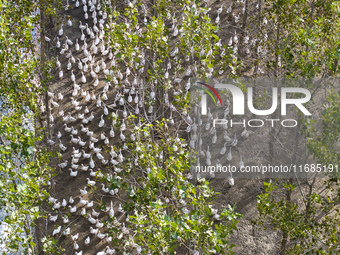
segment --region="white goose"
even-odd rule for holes
[[[95,217],[99,217],[100,213],[101,212],[96,212],[92,207],[92,215]]]
[[[91,226],[90,228],[90,233],[93,234],[97,234],[99,230],[97,229],[93,229]]]
[[[85,28],[86,30],[86,25],[82,25],[82,23],[83,22],[79,21],[80,25],[79,24],[79,28],[82,32]],[[85,4],[86,4],[86,3],[85,2]]]
[[[227,155],[227,160],[230,161],[232,160],[232,157],[231,148],[229,148],[229,151]]]
[[[97,236],[98,238],[103,239],[107,236],[107,234],[103,234],[99,231],[98,230]],[[105,251],[97,253],[97,255],[100,254],[100,255],[103,254],[105,255],[107,253]]]
[[[96,172],[91,169],[90,170],[90,176],[92,177],[96,177]]]
[[[56,202],[53,206],[54,209],[59,209],[61,207],[61,203],[59,201],[57,204]]]
[[[91,215],[89,215],[88,220],[91,224],[96,224],[97,222],[96,218],[95,220]]]
[[[117,195],[116,194],[116,193],[115,189],[111,189],[109,193],[110,194],[113,196]],[[116,172],[116,169],[115,170]]]
[[[71,46],[73,45],[73,43],[66,35],[66,43]]]
[[[72,242],[73,241],[77,241],[79,237],[79,233],[78,233],[74,235],[71,235]]]
[[[78,90],[76,91],[80,90],[80,86],[74,81],[73,86],[74,86],[74,90]]]
[[[105,91],[102,95],[102,99],[105,101],[109,99],[108,98],[106,93]]]
[[[98,95],[98,101],[97,99],[96,105],[97,107],[101,107],[102,102],[101,99],[100,95]]]
[[[57,165],[62,169],[66,167],[68,162],[67,160],[64,162]]]
[[[126,138],[124,134],[123,134],[121,130],[120,135],[120,139],[123,141],[125,141],[125,137]]]
[[[224,145],[221,150],[220,153],[222,155],[224,155],[226,152],[226,144],[228,143],[224,143]]]
[[[106,69],[106,65],[104,60],[102,59],[104,58],[101,58],[101,62],[102,68],[104,71]]]
[[[85,216],[86,214],[86,208],[82,208],[81,213],[82,216]]]
[[[80,199],[79,203],[84,206],[85,205],[88,203],[88,200],[82,199],[82,197],[80,197]]]
[[[79,113],[78,114],[77,118],[81,120],[84,119],[85,115],[83,112],[83,114]],[[83,107],[81,106],[80,106],[81,108]]]
[[[94,203],[94,201],[89,201],[91,202],[87,203],[86,207],[89,208],[93,207]]]
[[[115,254],[116,250],[115,252],[115,249],[110,249],[109,246],[106,246],[106,254],[112,255]]]
[[[109,215],[111,219],[112,217],[113,219],[114,215],[113,203],[111,200],[111,208],[110,206]]]
[[[106,193],[108,193],[109,192],[109,188],[106,188],[104,183],[102,183],[102,191]]]
[[[94,148],[94,143],[92,142],[90,142],[89,147],[89,149],[93,150]]]
[[[70,176],[75,177],[77,176],[78,172],[79,171],[72,171],[71,167],[70,169],[69,167],[70,175]]]
[[[89,92],[87,91],[86,90],[85,102],[90,102],[91,97]]]
[[[115,134],[113,128],[111,127],[110,133],[110,137],[113,137],[111,138],[115,137]]]
[[[71,81],[75,82],[75,76],[73,72],[73,70],[71,70]]]
[[[77,169],[79,168],[79,165],[72,163],[71,166],[71,168],[76,170]]]
[[[83,65],[79,58],[78,59],[78,69],[81,70],[83,69]]]
[[[74,241],[74,247],[73,245],[74,249],[74,250],[78,250],[79,248],[79,246],[76,241]]]
[[[73,206],[69,205],[70,211],[70,213],[75,213],[77,209],[76,205],[72,207]]]
[[[81,196],[83,196],[87,194],[86,186],[85,185],[84,189],[80,189]]]
[[[107,145],[109,144],[109,139],[106,137],[104,141],[104,144]]]
[[[93,85],[95,87],[97,87],[99,83],[98,77],[96,77],[94,82]]]
[[[96,223],[96,227],[100,229],[103,228],[104,224],[105,223],[100,222],[97,218]]]
[[[50,214],[48,215],[50,216],[49,219],[50,221],[54,222],[58,219],[58,215],[53,216]]]
[[[81,32],[82,34],[80,38],[80,40],[84,41],[85,39],[85,35],[83,31],[83,29]]]
[[[95,42],[94,40],[90,48],[91,53],[95,55],[97,54],[97,45],[96,47]],[[95,72],[97,73],[100,71]],[[97,65],[98,67],[98,64]]]
[[[68,19],[67,24],[70,26],[72,26],[72,22],[71,19]]]
[[[91,156],[91,154],[89,153],[87,153],[83,150],[82,149],[83,155],[82,153],[84,159],[85,158],[90,158]]]
[[[60,93],[59,92],[57,96],[58,100],[63,100],[64,98],[64,96]]]
[[[61,44],[59,38],[57,36],[57,40],[56,47],[59,48],[60,48]]]
[[[249,133],[251,133],[245,128],[247,127],[245,127],[241,134],[241,137],[245,138],[245,139],[249,137]]]
[[[104,158],[104,156],[99,152],[97,152],[96,155],[99,160],[103,160]]]
[[[230,172],[231,176],[228,178],[228,182],[230,186],[233,186],[234,184],[234,180],[232,176],[232,172],[231,174]]]
[[[92,168],[92,170],[95,166],[94,162],[92,158],[92,157],[91,155],[90,164],[90,168]]]
[[[97,75],[93,70],[93,68],[91,64],[91,69],[90,73],[92,77],[92,78],[96,78],[97,76]]]
[[[84,112],[85,114],[89,113],[89,110],[87,106],[86,105]]]
[[[103,127],[105,123],[104,118],[103,120],[103,115],[101,115],[101,120],[98,125],[99,127]]]
[[[120,163],[123,162],[124,158],[121,152],[121,148],[120,151],[120,152],[118,156],[118,160]]]
[[[81,79],[82,83],[86,83],[86,77],[85,77],[83,72],[81,72],[82,74],[82,78]]]
[[[74,202],[74,200],[72,196],[70,196],[69,201],[70,204],[73,204]]]
[[[61,64],[57,56],[56,66],[59,68],[61,68]]]
[[[71,112],[68,112],[68,120],[72,122],[75,122],[77,119],[72,116],[71,117]]]
[[[60,55],[63,55],[67,49],[66,48],[62,48],[60,52]]]
[[[90,236],[88,236],[85,240],[85,245],[88,245],[90,242]]]
[[[79,146],[84,147],[86,145],[86,141],[82,141],[80,137],[78,135],[79,143],[78,142]]]
[[[74,138],[72,134],[71,135],[71,143],[79,144],[77,143],[79,143],[79,139],[78,138]]]
[[[50,99],[50,101],[54,108],[55,107],[59,107],[59,104],[52,99]],[[51,116],[52,116],[52,115],[51,114]]]
[[[240,162],[239,163],[240,169],[244,167],[244,163],[242,159],[242,156],[240,156]]]
[[[81,170],[86,171],[88,171],[89,166],[84,166],[82,163],[81,166]]]
[[[237,145],[238,141],[236,134],[235,132],[234,139],[231,144],[232,147],[233,145],[233,147]]]
[[[119,205],[119,206],[117,210],[122,213],[124,212],[123,208],[120,202]]]
[[[88,185],[93,186],[97,183],[94,181],[92,181],[88,178],[86,178],[88,182],[87,183]]]
[[[81,124],[81,132],[86,133],[88,132],[88,128],[85,128],[83,124]],[[86,109],[85,110],[86,112]]]
[[[63,217],[63,223],[65,224],[69,223],[69,219],[66,215],[64,216]]]
[[[61,25],[61,27],[58,32],[58,35],[61,36],[63,35],[63,25]]]
[[[78,41],[78,37],[76,40],[75,46],[75,50],[78,51],[80,50],[80,47]]]
[[[59,234],[61,230],[61,226],[59,226],[56,230],[55,228],[52,234],[52,236]]]
[[[70,227],[66,228],[63,232],[63,235],[68,236],[70,233]]]

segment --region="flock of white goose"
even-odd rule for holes
[[[104,221],[109,218],[113,219],[124,214],[124,210],[121,204],[112,202],[101,210],[95,209],[99,202],[88,199],[87,187],[100,186],[96,181],[96,177],[104,177],[99,169],[111,165],[115,173],[108,174],[107,178],[112,180],[121,178],[115,174],[123,170],[118,165],[123,162],[127,127],[124,120],[128,115],[128,105],[135,104],[133,113],[138,115],[144,105],[143,94],[143,82],[132,76],[131,70],[127,67],[123,75],[122,71],[117,70],[112,78],[114,85],[118,84],[117,78],[130,86],[117,90],[113,99],[109,99],[110,89],[115,87],[104,78],[112,74],[111,67],[116,67],[115,52],[105,41],[105,32],[104,27],[108,14],[102,9],[101,0],[72,0],[71,5],[68,0],[65,10],[72,8],[83,8],[85,22],[79,21],[79,25],[69,18],[58,29],[56,39],[51,39],[45,35],[45,43],[58,49],[58,55],[56,59],[57,79],[72,81],[72,91],[70,101],[65,94],[48,91],[49,104],[52,109],[49,120],[52,127],[54,122],[53,112],[63,123],[62,128],[54,133],[48,141],[51,146],[55,146],[67,159],[71,155],[71,160],[62,160],[57,166],[62,170],[68,170],[70,177],[75,179],[81,175],[86,175],[86,182],[79,192],[73,196],[58,199],[50,196],[49,201],[55,210],[47,219],[55,226],[51,236],[58,236],[63,235],[72,240],[73,244],[74,254],[81,255],[84,251],[79,249],[79,242],[83,242],[86,246],[91,245],[91,241],[97,238],[107,242],[105,249],[96,253],[98,255],[115,254],[115,249],[109,245],[113,239],[103,230],[105,226]],[[92,224],[85,237],[82,233],[75,233],[71,229],[70,214],[83,216]],[[225,142],[220,153],[222,157],[227,152],[227,160],[231,161],[232,157],[231,152],[232,147],[236,146],[238,141],[236,135],[232,140],[225,131],[224,138]],[[78,26],[81,34],[79,38],[72,39],[64,33],[64,26],[74,26]],[[124,146],[118,151],[112,150],[107,154],[103,148],[119,138]],[[119,188],[110,189],[101,182],[101,193],[114,197],[119,195]],[[210,128],[209,123],[212,118],[209,108],[208,119],[205,129],[213,136],[212,144],[217,142],[216,129]],[[191,146],[195,147],[197,140],[197,126],[194,121],[187,131],[193,131]],[[114,128],[117,119],[107,120],[110,115],[123,117],[119,130],[119,135],[116,135]],[[205,157],[207,166],[211,164],[211,154],[208,146],[205,152],[201,149],[201,157]],[[129,233],[129,229],[122,223],[115,219],[114,223],[120,228],[123,235]],[[169,101],[168,93],[164,93],[165,104],[173,111],[174,107]],[[67,112],[60,110],[60,106],[66,103],[67,99],[71,104]],[[155,100],[155,93],[152,86],[148,99]],[[219,16],[223,8],[223,4],[219,10],[215,22],[220,23]],[[152,115],[154,106],[150,105],[146,112]],[[248,137],[249,133],[246,129],[242,132],[241,137]],[[173,37],[178,34],[177,26],[173,26]],[[234,185],[234,180],[231,175],[228,180],[230,185]],[[168,63],[165,79],[169,76],[168,71],[172,65]],[[188,76],[192,73],[189,67],[184,76]],[[129,134],[131,141],[135,139],[134,134]],[[227,115],[229,111],[229,103],[224,113]],[[141,254],[141,247],[136,247],[137,252]],[[175,49],[169,56],[178,54]],[[174,123],[171,114],[169,119],[170,123]],[[232,44],[238,38],[235,34]],[[97,130],[90,130],[94,125]],[[191,87],[187,84],[186,91]],[[145,63],[144,56],[141,63]],[[241,158],[240,164],[244,164]],[[134,81],[130,84],[129,79]],[[198,145],[201,148],[202,142]]]
[[[52,109],[49,119],[52,127],[54,122],[53,111],[63,122],[62,128],[53,135],[57,139],[48,139],[48,143],[56,148],[67,158],[71,152],[71,160],[62,160],[57,166],[62,170],[68,170],[71,178],[76,178],[80,175],[87,175],[84,187],[80,189],[78,194],[60,199],[50,196],[49,201],[54,209],[54,213],[49,214],[48,220],[55,226],[51,236],[58,237],[62,235],[72,239],[74,254],[80,255],[87,252],[79,249],[79,242],[83,242],[87,246],[91,245],[92,240],[97,238],[107,242],[105,249],[96,253],[98,255],[115,254],[115,250],[111,245],[112,237],[105,233],[105,226],[104,221],[109,218],[113,219],[118,215],[123,216],[124,210],[121,203],[117,206],[113,201],[107,206],[100,210],[95,208],[99,203],[88,198],[88,188],[98,185],[95,178],[103,176],[100,168],[111,164],[115,172],[119,173],[122,169],[118,167],[119,163],[123,162],[124,158],[122,149],[127,149],[125,145],[118,151],[112,149],[110,153],[105,153],[101,144],[108,145],[115,139],[120,138],[124,144],[126,137],[123,133],[127,130],[123,119],[120,128],[120,135],[116,136],[113,127],[116,123],[116,119],[109,121],[108,117],[113,113],[113,115],[127,117],[127,112],[124,94],[129,93],[128,101],[136,103],[136,110],[141,104],[139,93],[137,79],[133,83],[131,89],[125,89],[122,93],[118,92],[113,103],[107,103],[109,99],[107,94],[112,86],[110,82],[104,81],[104,87],[99,91],[101,80],[111,74],[109,69],[117,65],[111,47],[106,45],[104,38],[105,33],[104,26],[108,14],[103,10],[100,0],[73,0],[71,6],[68,0],[65,10],[72,8],[83,8],[85,23],[79,22],[80,37],[72,41],[64,32],[64,26],[73,26],[74,22],[69,18],[66,25],[62,24],[58,30],[56,40],[52,40],[46,35],[44,39],[46,43],[57,48],[59,52],[56,61],[58,79],[70,79],[73,85],[71,104],[67,113],[58,108],[65,103],[65,94],[48,91],[49,104]],[[68,215],[80,215],[86,218],[92,225],[85,236],[71,230],[72,225]],[[119,188],[110,189],[101,182],[101,192],[112,197],[119,195]],[[100,135],[94,130],[89,130],[95,119],[95,115],[98,111],[102,112],[100,119],[96,125],[96,131],[101,130]],[[114,224],[119,225],[123,234],[128,234],[130,230],[126,226],[115,219]],[[131,72],[127,70],[124,77],[119,70],[116,76],[121,80],[128,77]],[[114,174],[108,174],[107,178],[112,180],[121,178]],[[125,107],[121,115],[118,111],[118,107]],[[141,248],[136,246],[137,251],[141,253]],[[134,135],[130,135],[130,139],[134,139]],[[79,79],[77,74],[81,74]],[[117,82],[116,77],[113,82]],[[62,63],[66,63],[65,67]]]

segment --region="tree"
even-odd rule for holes
[[[11,1],[2,1],[0,7],[0,66],[1,70],[0,77],[0,110],[1,114],[0,121],[0,194],[1,208],[7,215],[4,220],[5,228],[1,242],[4,248],[3,253],[12,252],[18,252],[28,254],[36,254],[35,220],[41,216],[39,207],[48,194],[42,190],[42,185],[46,184],[49,173],[48,160],[49,155],[43,147],[38,145],[42,138],[39,130],[35,128],[35,119],[38,115],[37,98],[41,93],[42,89],[39,85],[38,77],[39,63],[37,56],[37,40],[39,19],[38,10],[38,3],[34,1],[15,2]]]
[[[272,228],[281,230],[283,234],[280,250],[281,254],[327,254],[338,252],[339,242],[336,232],[339,225],[338,212],[338,177],[334,175],[335,167],[339,162],[337,147],[339,130],[336,126],[338,122],[337,115],[339,105],[336,101],[338,95],[333,92],[334,85],[327,87],[332,81],[320,81],[320,77],[338,76],[338,34],[339,28],[337,22],[339,4],[328,1],[304,1],[297,3],[289,1],[267,1],[268,14],[268,22],[275,24],[277,38],[269,41],[274,43],[271,51],[278,57],[267,62],[269,67],[273,69],[276,75],[292,77],[301,77],[314,78],[310,84],[313,96],[323,90],[327,97],[328,105],[322,113],[322,133],[315,125],[316,121],[309,119],[301,119],[303,127],[302,131],[306,138],[309,151],[316,160],[317,164],[306,165],[304,170],[314,173],[308,175],[303,179],[296,177],[282,183],[265,182],[265,192],[258,197],[258,207],[260,215],[259,223],[270,223]],[[332,172],[326,178],[322,187],[316,188],[317,179],[324,170]],[[294,200],[293,196],[297,191],[302,199],[301,203]],[[278,197],[282,190],[286,195],[283,197]]]
[[[232,206],[219,211],[210,206],[214,193],[208,186],[205,179],[197,187],[186,178],[190,167],[189,150],[178,137],[186,137],[184,131],[189,123],[189,76],[207,77],[218,71],[215,67],[228,68],[232,61],[229,50],[222,45],[216,34],[217,27],[211,24],[211,20],[206,13],[208,9],[201,6],[198,1],[181,1],[171,2],[162,0],[153,2],[145,1],[130,1],[122,3],[93,1],[81,6],[85,13],[71,13],[78,8],[76,2],[59,9],[58,16],[44,25],[54,39],[46,43],[46,59],[57,60],[57,65],[46,72],[55,77],[49,84],[44,122],[53,143],[52,149],[59,157],[50,163],[60,172],[51,180],[59,189],[45,188],[50,195],[50,203],[42,206],[43,210],[58,218],[55,223],[48,218],[43,225],[47,225],[40,236],[45,237],[55,236],[66,252],[73,249],[70,238],[78,232],[89,234],[89,227],[107,246],[106,250],[113,249],[126,253],[134,251],[144,254],[153,253],[157,254],[181,252],[217,252],[232,253],[228,239],[240,215],[234,212]],[[69,195],[81,201],[82,207],[70,212]],[[87,250],[82,241],[87,237],[82,235],[77,241],[78,250]],[[93,23],[81,24],[82,33],[73,24],[92,18]],[[78,190],[84,186],[90,187],[86,195],[80,195]],[[78,69],[74,67],[73,55],[79,57]],[[65,186],[73,193],[60,193]],[[170,124],[168,129],[163,128],[167,119]],[[163,156],[163,162],[157,157],[160,152]],[[66,83],[66,88],[73,87],[73,92],[63,88]],[[154,169],[154,174],[148,173],[148,168]],[[172,152],[176,145],[179,151]],[[64,200],[67,206],[59,204]],[[89,171],[91,176],[85,181]],[[95,250],[102,248],[101,243]],[[136,126],[142,129],[134,131]],[[95,212],[91,214],[91,206]],[[73,223],[78,220],[81,224]],[[71,96],[72,102],[68,104]]]

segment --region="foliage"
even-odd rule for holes
[[[249,10],[243,12],[245,18],[241,28],[240,50],[233,38],[233,47],[226,45],[218,35],[220,27],[212,22],[206,7],[202,7],[201,1],[180,0],[176,1],[155,0],[149,1],[105,2],[109,23],[105,24],[107,40],[114,51],[117,62],[110,71],[112,83],[123,89],[142,83],[143,104],[134,109],[128,105],[123,110],[132,113],[140,112],[143,117],[137,127],[134,122],[127,123],[127,128],[131,133],[128,143],[112,150],[113,154],[126,145],[127,149],[124,163],[120,162],[113,168],[114,176],[98,177],[109,183],[110,189],[118,188],[126,191],[127,198],[124,217],[110,219],[107,224],[117,250],[128,251],[135,249],[143,253],[172,254],[178,251],[227,254],[232,252],[228,238],[240,216],[230,206],[219,213],[210,206],[214,195],[206,180],[200,180],[197,184],[190,180],[190,153],[184,141],[178,137],[190,121],[188,115],[189,77],[205,78],[223,74],[234,78],[247,58],[240,53],[246,46],[243,40],[247,32],[255,40],[250,46],[256,54],[250,53],[251,61],[257,68],[255,75],[261,74],[259,66],[265,67],[267,74],[281,77],[323,77],[338,74],[339,44],[339,3],[332,1],[313,1],[267,0],[253,11],[255,22],[248,25],[245,20]],[[0,131],[0,172],[0,197],[2,205],[10,214],[5,220],[11,227],[7,247],[15,251],[22,245],[23,252],[32,253],[36,252],[34,236],[34,220],[40,216],[39,207],[46,194],[41,191],[41,185],[47,182],[49,154],[36,145],[41,141],[40,130],[33,130],[30,126],[38,115],[37,100],[43,89],[36,80],[44,81],[47,76],[41,65],[36,45],[39,41],[32,35],[32,29],[37,29],[41,16],[36,14],[38,7],[55,16],[54,8],[48,5],[48,1],[5,1],[0,2],[0,94],[1,108]],[[314,181],[309,184],[307,194],[300,189],[300,181],[296,180],[305,208],[292,201],[289,197],[296,188],[292,181],[279,188],[265,182],[265,193],[259,196],[258,208],[262,218],[259,223],[270,222],[274,228],[279,228],[292,243],[286,250],[293,254],[307,253],[322,254],[321,247],[330,253],[338,252],[336,230],[339,224],[336,205],[339,199],[339,191],[336,197],[323,197],[313,190]],[[324,164],[339,163],[338,143],[339,137],[339,95],[334,92],[328,97],[329,103],[323,114],[324,132],[319,136],[311,120],[306,126],[309,148],[315,158]],[[55,239],[46,236],[42,241],[42,249],[48,253],[54,253]],[[133,82],[118,79],[122,71],[133,74]],[[338,179],[334,178],[325,184],[327,190],[334,191]],[[286,192],[286,199],[276,196],[277,189]],[[116,129],[121,129],[122,121],[116,117]],[[232,1],[236,6],[240,1]],[[117,98],[124,96],[118,93]]]
[[[283,233],[280,254],[331,254],[339,252],[339,240],[336,233],[339,223],[337,206],[339,202],[338,181],[335,169],[339,162],[339,95],[335,92],[326,91],[328,101],[322,114],[322,128],[321,132],[315,127],[316,121],[304,118],[301,122],[309,151],[319,163],[326,166],[333,165],[333,172],[327,177],[319,192],[315,187],[316,179],[320,175],[315,174],[304,179],[292,178],[283,185],[279,182],[274,183],[265,183],[265,192],[258,196],[258,208],[260,215],[257,221],[262,224],[269,223],[273,229],[278,229]],[[266,40],[261,40],[260,46],[271,53],[265,52],[259,57],[264,60],[268,73],[278,77],[284,77],[322,78],[332,76],[338,76],[339,70],[338,65],[339,55],[338,51],[339,45],[339,3],[332,1],[273,1],[267,0],[260,12],[260,26],[268,28],[264,31]],[[319,88],[317,78],[312,83],[303,85],[310,89],[313,96]],[[294,200],[292,194],[297,194],[300,199]]]
[[[329,171],[333,177],[339,177],[338,171],[335,166],[339,166],[340,162],[339,145],[340,139],[339,135],[340,131],[340,94],[334,91],[330,92],[327,98],[327,102],[324,106],[324,109],[322,113],[322,133],[318,134],[317,130],[315,127],[315,121],[310,124],[305,131],[308,138],[308,147],[312,154],[321,164],[326,165],[332,164],[334,169]]]
[[[6,245],[10,250],[17,250],[21,246],[24,251],[32,252],[35,250],[34,233],[34,221],[38,218],[40,213],[39,206],[47,194],[40,189],[42,183],[46,182],[46,164],[50,155],[42,150],[38,152],[35,148],[35,144],[40,138],[35,136],[34,132],[28,127],[29,123],[25,123],[24,116],[13,109],[8,115],[1,118],[0,125],[0,131],[2,142],[0,146],[0,153],[1,157],[0,164],[0,184],[1,188],[0,193],[0,199],[2,208],[8,215],[4,221],[8,226],[7,238],[5,239]]]
[[[270,49],[270,53],[279,58],[269,58],[266,65],[270,70],[277,71],[275,75],[281,75],[285,77],[325,77],[338,74],[339,46],[339,33],[340,29],[338,20],[339,18],[339,3],[330,0],[324,1],[319,0],[313,1],[296,1],[284,0],[276,1],[266,0],[264,6],[262,18],[272,27],[268,27],[268,40],[262,43],[264,47]]]
[[[260,214],[259,220],[256,222],[262,225],[269,221],[272,229],[280,229],[288,237],[290,241],[289,245],[284,252],[287,254],[335,254],[340,252],[338,229],[340,225],[339,210],[336,205],[339,201],[337,197],[328,196],[325,200],[316,192],[310,195],[310,202],[304,201],[306,206],[302,208],[295,202],[282,198],[278,197],[279,192],[278,187],[271,183],[264,182],[265,192],[258,196],[258,203],[257,207]],[[294,190],[296,186],[286,183],[282,190]]]
[[[1,239],[8,251],[1,251],[5,254],[9,251],[24,254],[34,254],[37,250],[35,236],[35,220],[40,217],[40,205],[47,195],[41,188],[42,184],[46,183],[49,170],[47,166],[51,155],[37,146],[41,141],[40,130],[36,129],[34,121],[38,113],[37,100],[43,89],[38,85],[39,70],[38,37],[40,16],[38,9],[39,1],[1,1],[0,6],[0,115],[0,199],[1,209],[8,213],[4,220],[7,230],[6,236]]]
[[[230,205],[218,213],[217,209],[212,208],[211,203],[216,193],[209,187],[209,183],[204,179],[200,179],[197,186],[190,182],[193,177],[190,173],[190,153],[184,140],[179,138],[173,138],[167,121],[164,120],[160,122],[156,122],[154,126],[149,125],[137,127],[132,131],[136,138],[128,144],[131,154],[123,165],[116,165],[124,169],[119,176],[123,177],[121,181],[117,181],[117,177],[110,181],[111,188],[120,187],[126,190],[128,197],[125,207],[127,226],[131,232],[124,245],[120,240],[123,236],[124,230],[125,224],[118,222],[116,218],[109,220],[108,224],[109,232],[115,237],[114,246],[124,250],[141,249],[141,254],[173,254],[180,249],[184,249],[190,252],[208,254],[216,253],[223,254],[231,254],[233,245],[229,245],[228,237],[236,227],[237,220],[241,215],[234,212]],[[161,138],[155,142],[149,141],[151,127]],[[129,182],[124,181],[130,175],[134,176],[134,180]]]
[[[196,254],[231,253],[232,245],[228,244],[228,238],[240,215],[234,212],[231,207],[223,209],[219,216],[210,204],[215,194],[209,186],[207,180],[201,180],[197,186],[191,183],[189,149],[179,137],[177,125],[188,125],[188,100],[190,85],[188,78],[192,76],[206,78],[218,74],[218,70],[226,70],[231,64],[231,56],[232,50],[223,45],[217,35],[218,27],[213,25],[207,13],[208,8],[202,7],[199,1],[172,1],[156,0],[153,4],[143,1],[132,1],[125,5],[105,5],[109,17],[107,38],[115,54],[116,63],[113,67],[111,81],[125,90],[141,89],[141,103],[135,109],[127,105],[123,110],[129,112],[131,117],[137,112],[139,123],[136,128],[134,121],[126,122],[126,128],[131,132],[128,144],[113,149],[112,155],[116,155],[128,149],[128,154],[124,156],[124,161],[116,165],[113,170],[120,178],[109,176],[104,179],[112,190],[116,188],[126,190],[128,199],[124,208],[126,213],[126,223],[123,218],[110,220],[108,224],[109,232],[114,238],[114,247],[122,251],[130,251],[134,249],[145,254],[174,254],[180,250]],[[135,75],[131,84],[127,77],[124,81],[119,79],[121,70],[128,76],[130,72]],[[121,131],[122,122],[117,114],[114,118],[116,129]],[[173,122],[173,117],[181,122],[169,127],[167,125]],[[118,93],[117,98],[122,98],[122,94]],[[141,83],[141,88],[136,86]]]
[[[58,244],[58,240],[52,237],[48,236],[44,236],[41,240],[41,250],[47,254],[60,254]]]
[[[160,106],[158,113],[150,119],[158,119],[169,105],[168,101],[173,95],[176,99],[174,105],[178,106],[180,111],[187,111],[187,94],[180,83],[188,80],[187,77],[198,76],[202,78],[218,75],[218,71],[223,71],[231,62],[231,50],[222,45],[217,35],[218,28],[212,24],[211,20],[206,13],[208,9],[200,6],[198,1],[172,1],[157,0],[152,7],[142,1],[130,2],[128,6],[121,7],[121,9],[107,5],[110,20],[108,24],[108,34],[107,38],[113,50],[117,52],[116,57],[117,62],[113,69],[113,74],[119,74],[124,69],[139,75],[145,84],[145,98],[148,98],[146,105],[151,113],[151,109]],[[123,87],[131,83],[126,79],[122,81],[113,77],[113,83]],[[132,85],[136,85],[139,80],[135,77]],[[154,93],[158,96],[154,100],[150,93]],[[172,22],[172,28],[168,24]],[[191,87],[187,84],[187,90]],[[178,40],[173,39],[178,36]]]

